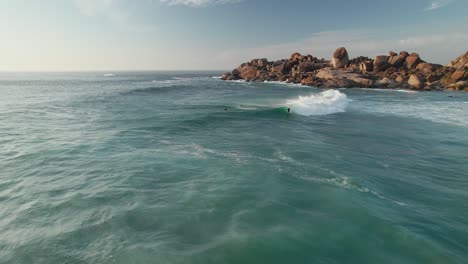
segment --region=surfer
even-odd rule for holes
[[[288,113],[292,112],[291,111],[291,108],[289,106],[287,109]]]

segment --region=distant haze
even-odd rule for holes
[[[383,1],[368,0],[346,1],[301,0],[295,1],[271,0],[153,0],[132,1],[128,0],[52,0],[44,1],[22,0],[6,0],[0,2],[0,71],[48,71],[139,70],[229,70],[242,62],[257,57],[276,59],[287,57],[293,52],[309,53],[317,57],[329,58],[336,47],[345,46],[352,57],[363,55],[372,57],[379,54],[386,54],[391,50],[398,52],[402,50],[418,52],[425,61],[444,64],[468,50],[468,31],[463,27],[468,24],[468,0],[405,0]]]

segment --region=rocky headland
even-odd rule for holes
[[[371,58],[361,56],[356,58],[350,59],[346,48],[340,47],[333,54],[331,60],[319,59],[311,55],[302,55],[298,53],[293,53],[290,58],[274,61],[269,61],[265,58],[252,60],[242,64],[231,72],[225,73],[220,79],[227,80],[244,80],[250,82],[280,81],[324,88],[402,88],[417,90],[453,90],[468,91],[468,51],[445,66],[426,62],[416,53],[410,53],[403,51],[397,53],[390,51],[388,55],[381,55]]]

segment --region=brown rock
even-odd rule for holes
[[[421,61],[420,56],[415,53],[411,53],[411,55],[406,58],[406,66],[408,69],[412,69],[416,68],[416,67]]]
[[[348,79],[358,84],[359,87],[371,87],[373,86],[375,82],[372,80],[367,78],[359,77],[352,77]]]
[[[331,79],[335,78],[335,76],[331,70],[329,69],[321,69],[316,75],[317,78],[326,79]]]
[[[414,74],[412,74],[409,79],[408,81],[408,85],[413,88],[418,89],[419,89],[423,88],[424,84],[421,80],[421,79],[418,75]]]
[[[362,72],[372,72],[373,70],[373,65],[372,61],[365,61],[360,63],[359,67]]]
[[[426,79],[427,82],[432,83],[440,79],[440,77],[433,73],[432,73],[428,75]]]
[[[256,77],[260,78],[264,80],[268,77],[269,73],[267,71],[263,70],[257,70]]]
[[[291,60],[295,60],[299,58],[301,55],[300,53],[296,52],[292,54],[290,58]]]
[[[384,77],[384,78],[375,82],[376,86],[379,87],[386,87],[390,84],[390,80],[388,78]]]
[[[373,69],[375,73],[383,71],[387,69],[390,65],[387,61],[388,60],[388,56],[380,55],[382,56],[376,56],[374,60]]]
[[[311,76],[303,79],[302,78],[301,84],[304,85],[311,86],[315,85],[315,78]]]
[[[448,67],[452,67],[457,69],[461,69],[468,68],[468,52],[466,52],[466,53],[457,58],[448,64],[447,65]]]
[[[231,80],[233,79],[233,75],[232,74],[228,72],[229,73],[224,73],[221,77],[222,80]]]
[[[466,81],[459,81],[459,82],[452,84],[451,84],[446,88],[448,88],[452,90],[466,90],[464,89],[468,88],[468,82]]]
[[[397,56],[390,57],[388,61],[392,66],[396,67],[400,67],[405,62],[406,56],[400,55],[395,55]]]
[[[266,67],[268,62],[269,61],[265,58],[261,58],[263,59],[259,59],[257,62],[258,66],[262,67]]]
[[[456,82],[462,80],[468,79],[468,71],[466,70],[456,70],[451,76],[451,80]]]
[[[396,79],[396,82],[401,83],[405,81],[405,78],[403,76],[399,75]]]
[[[317,63],[309,62],[301,62],[297,67],[297,71],[299,72],[303,72],[303,73],[307,72],[311,72],[319,68],[319,65],[315,64]]]
[[[334,68],[344,68],[349,62],[349,58],[347,50],[343,47],[339,47],[334,53],[332,59],[332,64]]]
[[[355,84],[355,83],[350,80],[346,79],[330,79],[320,83],[319,87],[330,88],[349,88],[357,86]]]
[[[246,80],[255,78],[257,74],[257,69],[253,66],[246,66],[241,70],[240,75],[241,78]]]
[[[283,74],[285,64],[286,63],[282,61],[279,61],[275,62],[271,70],[273,72],[279,75],[279,74]]]
[[[401,51],[399,55],[406,57],[410,56],[408,55],[410,54],[406,51]]]
[[[422,62],[424,63],[419,63],[416,67],[417,70],[425,71],[429,71],[427,72],[433,71],[434,68],[433,67],[430,63],[428,63]]]
[[[231,73],[232,73],[232,75],[238,78],[239,78],[240,72],[238,69],[234,69]]]

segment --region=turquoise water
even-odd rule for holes
[[[403,91],[352,89],[332,91],[274,83],[255,84],[223,81],[209,77],[220,73],[98,73],[2,73],[0,79],[0,263],[387,263],[467,263],[468,257],[468,93],[450,93],[446,92],[414,93]]]

